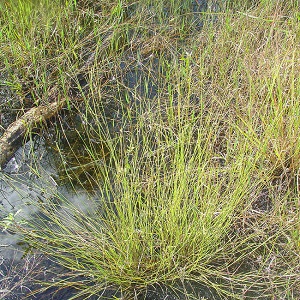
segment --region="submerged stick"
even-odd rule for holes
[[[21,117],[10,125],[3,134],[0,138],[0,170],[4,167],[13,156],[16,151],[22,146],[26,140],[26,134],[30,132],[30,130],[40,127],[43,123],[49,119],[54,116],[67,104],[67,100],[64,98],[59,101],[52,102],[47,105],[41,105],[37,107],[32,108],[28,111]],[[86,61],[83,67],[83,69],[87,68],[93,64],[95,59],[95,52],[91,52]],[[55,87],[49,92],[49,96],[53,99],[56,91]],[[77,101],[81,101],[84,99],[82,97],[74,96],[72,100]],[[82,83],[78,82],[82,89],[88,83],[86,82]],[[79,73],[76,78],[80,81],[79,77],[83,77],[83,73]]]
[[[32,108],[28,111],[21,117],[12,123],[6,130],[0,139],[0,170],[5,166],[12,157],[19,147],[21,147],[25,140],[26,135],[31,129],[39,127],[46,121],[57,114],[63,107],[66,104],[66,100],[61,100],[58,102],[54,102],[47,105],[41,105],[37,107]]]

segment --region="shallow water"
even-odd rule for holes
[[[53,281],[58,276],[67,272],[64,268],[59,266],[48,259],[26,252],[31,248],[26,244],[22,243],[22,237],[18,234],[11,232],[9,224],[10,216],[18,222],[41,217],[40,213],[36,204],[39,202],[52,201],[56,195],[59,195],[60,199],[65,198],[73,205],[83,212],[87,212],[94,209],[95,199],[91,200],[89,194],[82,189],[75,192],[75,191],[64,186],[59,186],[55,179],[57,177],[58,171],[55,167],[54,159],[45,146],[43,142],[38,142],[38,148],[32,142],[28,142],[16,152],[15,156],[11,159],[5,168],[0,174],[0,219],[7,219],[7,226],[0,231],[0,298],[9,300],[14,299],[22,299],[32,290],[38,289],[41,287],[33,283],[34,278],[43,281]],[[38,293],[38,296],[29,297],[28,299],[50,299],[50,295],[55,292],[53,299],[69,299],[76,291],[69,289],[56,292],[54,288],[44,292]],[[62,207],[59,211],[62,215],[67,212]],[[35,146],[33,160],[32,151]]]

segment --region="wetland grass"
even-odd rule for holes
[[[106,290],[116,290],[121,299],[141,299],[150,286],[165,285],[179,293],[179,285],[188,282],[205,286],[222,299],[299,299],[300,227],[299,209],[300,127],[300,64],[299,7],[295,1],[249,1],[242,7],[234,2],[220,1],[218,11],[197,12],[199,1],[97,1],[54,2],[46,16],[42,7],[29,1],[18,2],[19,9],[13,8],[12,1],[7,1],[1,13],[1,57],[8,80],[22,98],[26,92],[21,83],[31,78],[32,105],[49,100],[49,91],[55,90],[54,97],[69,97],[69,105],[55,121],[44,137],[57,155],[57,166],[65,175],[57,178],[57,184],[65,184],[67,179],[73,189],[85,190],[90,195],[88,208],[82,209],[54,190],[49,202],[35,203],[43,217],[11,222],[11,230],[21,233],[32,249],[52,259],[69,270],[68,276],[45,286],[72,287],[79,290],[73,298],[100,295]],[[180,299],[200,299],[201,293],[177,296]],[[25,109],[20,100],[19,109]]]

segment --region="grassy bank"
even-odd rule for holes
[[[7,1],[0,4],[1,27],[0,42],[1,67],[16,97],[1,105],[4,113],[15,112],[15,118],[32,106],[67,98],[68,105],[43,133],[49,152],[56,154],[57,183],[78,190],[84,190],[91,195],[90,209],[81,210],[56,191],[46,202],[33,204],[39,207],[42,218],[13,222],[11,229],[23,234],[25,240],[33,250],[44,254],[70,270],[70,276],[45,286],[76,287],[78,296],[100,295],[106,289],[119,291],[119,297],[139,299],[150,286],[165,285],[176,291],[187,282],[206,286],[222,299],[299,299],[300,222],[299,215],[300,109],[299,104],[300,82],[300,30],[298,1],[274,1],[245,2],[242,6],[234,2],[220,1],[218,5],[211,4],[202,12],[199,1],[109,1],[72,1],[43,1],[43,6],[37,1]],[[33,172],[42,177],[33,153]],[[202,292],[186,294],[187,299],[198,299]]]

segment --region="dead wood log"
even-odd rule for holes
[[[32,129],[40,127],[43,123],[49,119],[57,114],[63,107],[66,103],[66,100],[61,100],[58,102],[54,102],[47,105],[42,105],[32,108],[8,127],[0,139],[0,170],[5,167],[7,163],[18,149],[24,142],[24,138],[26,141],[26,136]]]

